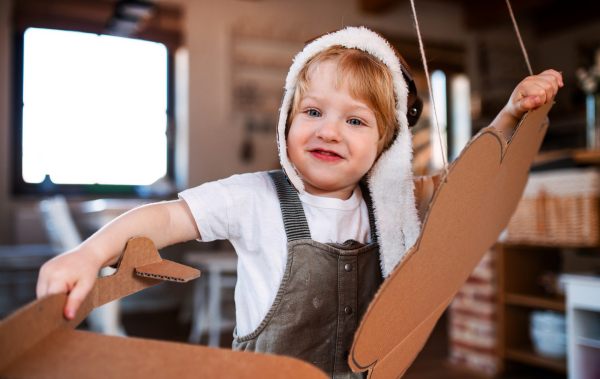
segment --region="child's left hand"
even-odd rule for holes
[[[562,75],[556,71],[551,69],[545,71],[538,75],[531,76],[526,78],[516,87],[503,111],[504,111],[519,121],[526,112],[532,109],[536,109],[551,101],[558,91],[559,88],[563,87]]]

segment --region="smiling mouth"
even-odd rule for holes
[[[316,157],[319,159],[327,161],[336,161],[343,158],[341,156],[333,152],[321,150],[312,150],[311,153]]]
[[[325,155],[338,156],[339,158],[339,155],[335,153],[327,151],[319,150],[313,150],[313,152],[314,152]]]

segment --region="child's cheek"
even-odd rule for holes
[[[290,159],[291,163],[295,164],[294,159],[297,155],[298,151],[298,138],[295,134],[295,133],[292,127],[288,134],[287,138],[288,158]]]

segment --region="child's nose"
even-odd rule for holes
[[[328,142],[339,142],[341,139],[341,128],[340,121],[333,119],[325,119],[318,129],[317,128],[316,136]]]

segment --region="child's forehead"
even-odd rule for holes
[[[318,61],[312,64],[309,68],[307,77],[310,82],[315,76],[319,77],[320,76],[328,76],[333,74],[337,74],[339,71],[339,59],[330,58],[326,58]]]
[[[332,87],[336,92],[348,94],[349,96],[348,102],[355,108],[365,108],[370,111],[372,110],[367,104],[364,94],[359,91],[353,91],[350,82],[350,78],[351,72],[346,72],[343,76],[337,60],[332,59],[329,59],[318,62],[308,70],[306,89],[302,97],[302,101],[307,100],[313,100],[323,102],[328,100],[328,90],[331,91]]]

